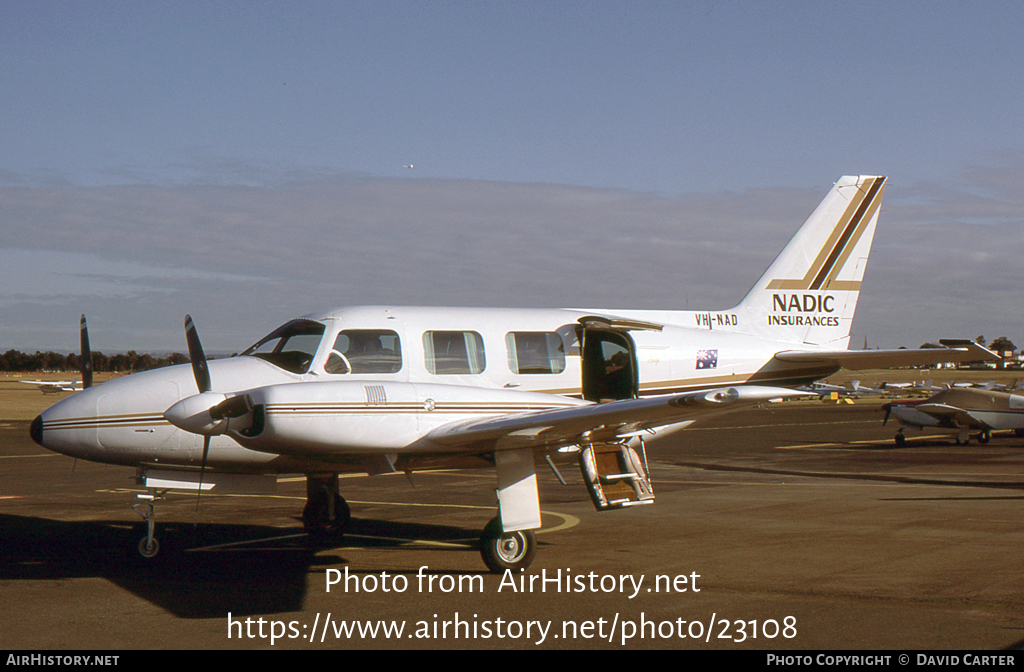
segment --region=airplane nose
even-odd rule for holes
[[[41,416],[37,416],[32,422],[30,426],[30,435],[33,440],[42,447],[43,444],[42,440],[43,436],[43,421]]]

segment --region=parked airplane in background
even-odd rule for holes
[[[83,388],[78,381],[67,381],[63,380],[57,381],[29,380],[19,382],[35,385],[44,394],[55,394],[63,392],[74,392],[81,391]]]
[[[276,473],[305,473],[308,497],[303,516],[307,529],[344,531],[350,511],[338,492],[339,472],[378,473],[461,467],[495,468],[498,516],[483,531],[480,551],[491,570],[528,567],[536,551],[532,530],[542,526],[534,463],[576,460],[598,511],[653,502],[644,441],[705,417],[773,399],[803,394],[779,387],[806,384],[845,367],[859,369],[978,359],[991,354],[977,346],[935,350],[847,351],[851,325],[882,198],[884,177],[842,177],[739,305],[724,311],[677,311],[439,308],[378,306],[337,309],[305,316],[284,324],[237,357],[207,362],[191,319],[185,321],[191,364],[139,373],[91,387],[52,406],[32,422],[32,438],[49,449],[90,460],[136,466],[145,494],[147,531],[138,548],[145,557],[157,554],[153,503],[168,489],[208,490],[239,482],[274,485]]]
[[[819,382],[814,382],[800,388],[821,397],[835,395],[838,397],[858,397],[872,395],[881,395],[886,393],[885,384],[880,388],[875,388],[862,386],[859,380],[851,380],[843,386]]]
[[[980,443],[988,443],[994,430],[1015,430],[1018,436],[1024,434],[1024,395],[981,388],[955,387],[942,391],[926,399],[899,401],[886,404],[882,407],[885,412],[884,425],[892,416],[897,419],[900,425],[894,439],[897,446],[906,445],[905,428],[941,428],[957,430],[956,443],[961,446],[968,443],[971,431],[980,431],[977,437]]]

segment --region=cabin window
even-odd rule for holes
[[[294,320],[282,326],[246,350],[241,354],[260,358],[292,373],[302,374],[307,372],[324,334],[325,325],[311,320]]]
[[[440,375],[479,374],[484,370],[486,363],[483,340],[476,331],[430,331],[423,334],[426,368],[430,373]]]
[[[511,371],[516,374],[554,374],[561,373],[565,368],[565,355],[563,342],[559,334],[552,332],[511,332],[506,335],[506,343],[508,351],[508,362]]]
[[[396,332],[388,330],[344,330],[338,334],[324,367],[326,372],[332,374],[343,374],[347,373],[360,374],[395,373],[402,368],[402,360],[400,340]]]

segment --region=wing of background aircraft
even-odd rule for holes
[[[31,380],[21,381],[26,384],[32,384],[37,386],[39,390],[45,394],[54,394],[62,392],[72,392],[79,391],[83,388],[78,385],[77,381],[53,381]]]

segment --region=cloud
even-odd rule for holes
[[[6,325],[19,324],[17,338],[32,338],[26,319],[48,301],[63,302],[73,318],[93,307],[106,313],[90,318],[90,324],[115,323],[128,348],[180,348],[180,320],[185,310],[195,315],[213,349],[237,350],[288,317],[337,305],[372,304],[719,309],[734,305],[770,263],[831,185],[813,189],[761,189],[674,197],[624,190],[462,180],[392,179],[301,172],[261,182],[260,171],[237,166],[235,175],[252,174],[251,185],[208,184],[0,188],[0,235],[7,257],[74,259],[73,271],[60,277],[45,263],[23,273],[37,286],[34,291],[0,290],[0,311]],[[880,345],[915,345],[938,336],[1013,335],[1021,311],[1014,298],[1024,262],[1024,208],[1014,178],[1024,176],[1021,165],[971,167],[958,183],[905,185],[890,180],[854,330]],[[0,340],[16,338],[9,327],[0,329]],[[75,290],[61,292],[56,277]]]

